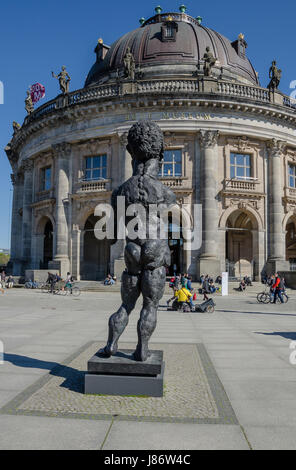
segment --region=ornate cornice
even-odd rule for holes
[[[198,135],[201,148],[204,149],[208,148],[212,148],[216,146],[218,142],[219,135],[219,131],[204,130],[200,130]]]

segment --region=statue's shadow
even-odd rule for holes
[[[60,377],[65,379],[60,385],[60,387],[65,388],[71,391],[79,393],[84,394],[84,377],[87,371],[80,371],[66,365],[60,364],[55,362],[45,361],[25,356],[13,354],[4,354],[4,362],[9,362],[17,367],[37,369],[48,370],[50,375],[56,377]]]

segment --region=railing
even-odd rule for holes
[[[38,108],[30,115],[25,118],[25,125],[33,121],[57,110],[65,108],[81,103],[119,96],[121,92],[121,87],[120,83],[109,84],[85,88],[65,95],[60,95],[55,99]],[[183,92],[189,95],[193,98],[203,98],[203,93],[199,90],[200,82],[198,79],[178,79],[174,80],[144,80],[135,82],[136,95],[147,95],[156,94],[160,95],[171,94],[175,94],[178,99]],[[273,103],[269,90],[251,85],[247,85],[219,80],[217,83],[218,87],[216,94],[221,96],[241,98],[264,103]],[[288,96],[283,96],[283,105],[293,110],[296,109],[296,104],[294,104]]]
[[[189,92],[198,92],[198,80],[168,80],[164,81],[156,80],[152,80],[150,81],[143,81],[138,84],[138,93],[168,93]]]
[[[286,188],[288,192],[288,195],[291,197],[296,198],[296,189],[294,188]]]
[[[239,97],[246,98],[266,102],[270,102],[270,94],[269,90],[258,87],[256,87],[229,82],[220,81],[218,84],[218,93]]]
[[[224,188],[226,191],[229,190],[236,190],[251,191],[255,191],[257,183],[250,181],[230,180],[225,180],[224,184]]]
[[[41,191],[37,193],[36,192],[35,198],[35,202],[38,202],[50,199],[53,197],[53,190],[49,190],[45,191]]]
[[[169,17],[174,21],[181,21],[194,24],[198,26],[200,26],[200,22],[199,22],[194,18],[189,15],[182,13],[170,12],[172,13],[158,14],[149,19],[143,23],[142,27],[145,27],[146,25],[158,23],[167,21],[168,16]]]
[[[108,191],[110,185],[108,180],[99,180],[97,181],[80,181],[78,185],[78,192],[89,192],[104,191]]]
[[[159,177],[160,181],[166,186],[172,188],[183,188],[184,184],[184,178],[163,178]]]

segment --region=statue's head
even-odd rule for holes
[[[162,131],[156,123],[152,121],[139,121],[131,127],[128,136],[128,141],[127,150],[131,155],[133,159],[138,161],[144,163],[152,159],[158,159],[159,161],[163,160],[164,148],[164,140]]]
[[[210,52],[210,47],[206,47],[206,51],[209,52]]]
[[[64,71],[66,70],[66,66],[63,65],[62,68],[63,72]]]

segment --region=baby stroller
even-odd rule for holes
[[[213,300],[214,299],[210,299],[205,302],[201,304],[195,306],[195,311],[198,312],[205,313],[205,312],[209,313],[213,313],[215,310],[215,305],[216,305]]]

